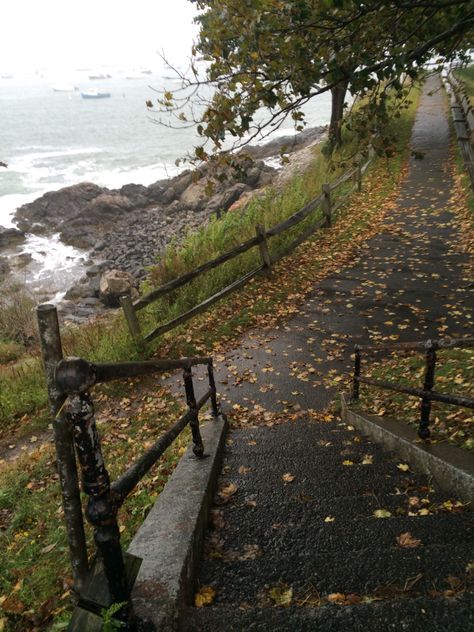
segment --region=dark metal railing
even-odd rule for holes
[[[354,345],[355,357],[352,391],[351,399],[356,402],[360,397],[360,384],[363,383],[385,389],[418,397],[421,399],[419,428],[418,435],[423,439],[428,439],[431,433],[429,429],[432,400],[468,408],[474,408],[474,399],[458,395],[440,393],[433,390],[435,382],[435,376],[437,357],[436,351],[451,348],[465,348],[474,347],[474,336],[462,339],[428,340],[424,342],[402,343],[371,345]],[[397,383],[383,381],[361,376],[362,353],[372,354],[385,351],[395,351],[399,352],[420,351],[424,352],[426,365],[423,388],[416,388]]]
[[[47,379],[48,391],[54,420],[58,467],[63,493],[63,502],[76,590],[80,598],[89,570],[74,451],[79,465],[83,490],[88,497],[85,514],[94,531],[94,538],[102,563],[111,603],[129,603],[129,592],[117,518],[118,511],[128,495],[188,424],[191,428],[194,454],[199,458],[204,457],[204,447],[200,432],[199,411],[209,400],[214,419],[220,414],[214,377],[212,357],[115,363],[111,364],[91,363],[81,358],[63,358],[56,309],[53,305],[40,305],[37,310],[43,357]],[[117,379],[123,379],[168,371],[179,368],[183,370],[184,387],[188,409],[178,420],[115,481],[111,482],[103,457],[95,419],[94,406],[90,390],[95,385]],[[210,388],[196,401],[192,372],[192,366],[206,365]],[[124,619],[129,618],[129,608],[124,607]],[[87,603],[88,607],[94,611],[94,604]]]

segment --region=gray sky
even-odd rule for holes
[[[193,39],[198,30],[191,20],[196,12],[195,7],[187,0],[8,0],[2,3],[0,15],[0,72],[33,72],[39,68],[50,72],[59,72],[85,66],[95,68],[108,64],[131,69],[138,65],[156,67],[161,65],[156,54],[157,50],[164,50],[167,56],[176,63],[182,63],[189,55]]]

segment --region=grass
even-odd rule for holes
[[[409,151],[409,141],[415,108],[415,104],[394,123],[400,150],[390,161],[378,159],[371,168],[364,183],[364,191],[342,210],[333,229],[319,232],[290,256],[275,266],[272,281],[260,277],[206,314],[158,340],[147,352],[164,356],[197,353],[212,353],[229,345],[248,327],[260,324],[268,328],[294,314],[317,279],[350,260],[359,245],[377,230],[377,223],[393,202]],[[0,463],[0,548],[1,552],[0,605],[3,609],[0,622],[5,632],[64,629],[71,609],[70,595],[71,581],[59,490],[52,446],[44,444],[31,456],[24,456],[13,464]],[[129,382],[126,387],[110,385],[96,392],[94,399],[99,405],[98,419],[105,457],[113,478],[162,432],[179,414],[179,404],[164,391],[152,383]],[[41,419],[46,425],[45,394],[39,359],[29,355],[12,366],[4,367],[0,376],[2,403],[1,421],[7,429],[15,426],[24,415]],[[137,356],[120,316],[98,321],[86,327],[67,329],[64,334],[65,352],[97,360],[113,361]],[[131,495],[119,516],[124,545],[129,541],[161,490],[189,439],[189,433],[181,436]],[[319,191],[315,173],[325,173],[321,164],[297,182],[275,202],[274,215],[270,196],[259,202],[242,220],[251,232],[260,209],[269,225],[290,214],[305,201],[304,187],[312,185],[307,197],[312,197]],[[227,214],[220,225],[216,221],[202,234],[205,243],[197,253],[199,242],[191,235],[185,245],[186,265],[194,266],[199,257],[208,258],[212,248],[227,247],[227,239],[245,238],[238,217]],[[211,283],[226,283],[226,270]],[[207,284],[204,289],[194,288],[195,293],[211,291]],[[234,221],[233,234],[229,237],[223,227],[230,229]],[[13,422],[8,420],[8,413],[16,416]]]
[[[474,105],[474,64],[465,68],[455,70],[454,73],[464,84],[467,90],[472,105]]]
[[[472,395],[472,376],[474,372],[474,349],[438,350],[434,391],[468,397]],[[474,416],[472,409],[463,408],[433,401],[431,416],[432,441],[436,443],[448,442],[469,450],[474,451],[474,439],[472,435]],[[361,384],[360,405],[367,412],[384,416],[386,415],[415,427],[418,427],[420,415],[420,399],[418,398]],[[422,389],[425,371],[425,361],[422,353],[415,353],[402,358],[397,354],[363,373],[377,379]]]

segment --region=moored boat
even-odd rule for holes
[[[108,98],[112,97],[110,92],[101,92],[97,90],[89,90],[81,92],[81,97],[84,99],[99,99]]]

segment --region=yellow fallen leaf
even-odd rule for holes
[[[215,589],[211,586],[203,586],[195,595],[195,607],[200,608],[206,605],[211,605],[216,595]]]
[[[378,509],[373,512],[373,516],[376,518],[387,518],[391,516],[392,515],[391,512],[385,509]]]
[[[341,463],[345,466],[352,466],[354,463],[350,460],[345,460]]]
[[[238,486],[233,483],[229,483],[229,484],[223,487],[219,490],[218,495],[222,497],[223,498],[229,498],[237,492]]]
[[[292,601],[293,593],[293,588],[286,586],[276,586],[271,588],[268,594],[270,598],[274,601],[275,605],[286,607],[290,606]]]
[[[282,479],[285,483],[289,483],[293,481],[295,479],[295,475],[291,474],[289,472],[282,475]]]
[[[335,521],[335,517],[329,516],[327,516],[324,520],[324,522],[329,523],[330,523]]]
[[[366,454],[363,459],[362,462],[363,465],[369,465],[373,464],[373,455]]]
[[[410,469],[408,464],[400,463],[397,466],[398,469],[404,472],[408,471]]]

